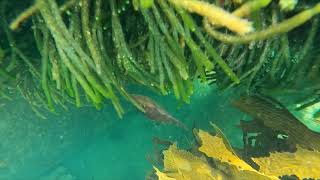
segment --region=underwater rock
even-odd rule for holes
[[[261,121],[264,125],[273,129],[274,130],[281,131],[288,135],[288,140],[298,145],[303,148],[316,150],[319,151],[320,149],[320,134],[312,131],[309,129],[294,116],[283,106],[273,100],[260,97],[256,96],[245,96],[233,102],[233,105],[242,111],[252,116],[259,121]]]

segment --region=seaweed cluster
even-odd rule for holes
[[[319,167],[320,156],[319,151],[307,149],[297,146],[296,150],[288,152],[286,151],[279,152],[275,151],[271,151],[268,156],[264,155],[252,156],[243,158],[241,151],[237,151],[232,148],[222,132],[218,127],[212,124],[215,130],[215,135],[211,135],[210,133],[203,130],[198,130],[194,129],[194,133],[196,141],[194,147],[190,150],[179,149],[176,144],[162,144],[167,146],[169,146],[162,151],[163,157],[159,161],[154,163],[152,172],[148,175],[146,179],[173,180],[194,179],[221,180],[228,179],[232,180],[245,179],[261,179],[265,180],[288,179],[316,179],[320,178]],[[163,167],[160,171],[159,167]],[[261,141],[255,142],[260,143]]]
[[[311,101],[319,101],[318,92],[320,88],[317,84],[320,65],[315,43],[319,37],[318,33],[320,5],[317,1],[289,1],[255,0],[241,1],[221,0],[110,0],[106,1],[96,0],[36,0],[32,5],[26,4],[24,9],[19,9],[17,5],[22,2],[2,0],[1,5],[1,36],[0,49],[1,97],[10,98],[16,89],[32,106],[40,116],[39,108],[45,108],[54,112],[57,106],[65,107],[68,102],[80,108],[85,102],[89,102],[99,109],[106,99],[110,101],[121,118],[125,112],[120,101],[120,95],[143,111],[127,90],[128,84],[138,84],[164,95],[172,92],[178,100],[188,103],[193,92],[192,81],[199,78],[204,82],[214,82],[220,89],[235,88],[244,93],[262,92],[273,94],[284,92],[297,92],[303,87]],[[12,14],[8,9],[15,9]]]

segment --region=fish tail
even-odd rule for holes
[[[189,131],[189,129],[184,123],[180,122],[178,126],[182,128],[187,131]]]
[[[174,118],[172,118],[173,122],[179,127],[187,131],[190,129],[182,122]]]

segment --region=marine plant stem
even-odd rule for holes
[[[272,37],[278,35],[289,32],[291,30],[303,24],[313,17],[314,16],[320,13],[320,3],[318,3],[312,8],[305,10],[294,16],[280,23],[273,25],[272,25],[266,29],[256,32],[249,34],[248,34],[241,36],[237,36],[225,34],[217,31],[212,28],[207,20],[204,21],[204,27],[208,34],[212,36],[212,37],[221,41],[225,43],[234,44],[242,44],[249,43],[253,41],[264,40]]]

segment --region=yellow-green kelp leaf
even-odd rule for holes
[[[169,149],[163,152],[164,156],[164,171],[168,177],[170,177],[174,178],[178,180],[192,180],[196,179],[207,180],[224,179],[222,173],[218,171],[210,167],[210,166],[207,161],[203,158],[198,157],[187,151],[183,150],[179,150],[176,145],[177,144],[174,144],[169,147]]]
[[[209,134],[209,133],[202,130],[199,130],[198,135],[202,143],[201,147],[199,147],[199,151],[203,153],[217,161],[217,163],[221,163],[221,165],[226,167],[231,174],[232,175],[232,179],[247,179],[264,180],[277,179],[276,177],[272,176],[268,176],[261,173],[254,169],[244,161],[237,156],[233,151],[228,148],[223,139],[223,138],[217,136],[213,136]]]
[[[288,175],[296,175],[300,179],[309,179],[307,178],[320,179],[320,152],[316,151],[312,151],[302,148],[298,146],[297,151],[293,153],[287,152],[281,152],[271,153],[270,157],[253,158],[254,162],[256,162],[260,167],[259,171],[269,175],[281,176]]]

